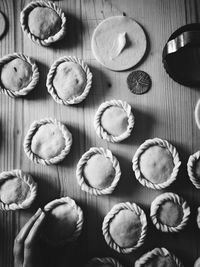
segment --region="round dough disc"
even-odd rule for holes
[[[2,37],[5,31],[6,27],[6,21],[4,15],[3,16],[2,12],[0,12],[0,39]]]
[[[103,21],[98,25],[93,34],[92,39],[92,50],[95,57],[101,64],[110,69],[116,71],[120,71],[128,69],[134,66],[141,60],[145,53],[147,45],[146,37],[144,31],[140,25],[136,21],[131,18],[124,16],[115,16],[107,19]]]

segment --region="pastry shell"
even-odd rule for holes
[[[181,163],[178,153],[175,147],[168,142],[167,140],[163,140],[159,138],[153,138],[155,139],[150,139],[146,140],[143,144],[140,145],[135,154],[132,161],[132,167],[136,178],[142,185],[152,189],[163,189],[171,185],[176,179]],[[150,147],[156,145],[165,148],[169,151],[173,158],[174,167],[172,172],[168,180],[162,183],[155,184],[145,178],[142,174],[141,169],[140,171],[139,161],[140,157],[143,153],[145,151]]]
[[[115,143],[120,142],[125,139],[129,137],[131,133],[134,126],[135,121],[134,116],[131,110],[131,106],[126,102],[121,100],[112,100],[104,102],[100,105],[95,115],[94,122],[94,127],[96,132],[99,137],[110,142]],[[120,135],[118,136],[114,136],[110,134],[102,127],[101,122],[101,117],[104,112],[107,108],[111,107],[114,106],[122,108],[125,112],[126,112],[128,120],[128,126],[126,131]]]
[[[102,258],[94,257],[96,258],[92,258],[87,264],[86,267],[92,267],[99,266],[100,263],[101,264],[103,265],[104,263],[105,265],[108,264],[109,266],[116,267],[122,267],[122,265],[115,259],[110,257],[106,257]],[[95,264],[99,264],[98,265],[95,265]]]
[[[77,165],[76,174],[77,179],[78,183],[83,191],[87,191],[86,192],[97,196],[98,195],[111,194],[114,190],[118,183],[121,175],[121,172],[119,163],[117,159],[112,153],[109,149],[105,149],[96,147],[91,147],[87,152],[83,154]],[[96,154],[100,154],[106,157],[107,158],[109,158],[115,170],[115,175],[113,180],[110,186],[106,188],[102,189],[98,189],[94,188],[87,184],[84,178],[83,174],[83,170],[85,165],[90,158]]]
[[[137,267],[141,267],[146,266],[147,263],[155,257],[157,256],[161,256],[165,257],[167,256],[171,256],[171,257],[174,261],[176,263],[177,267],[183,267],[182,263],[180,261],[175,255],[171,253],[165,248],[154,248],[154,249],[146,253],[142,256],[136,261],[134,266]]]
[[[164,193],[155,198],[151,204],[150,212],[150,216],[152,220],[153,223],[157,229],[162,231],[163,232],[175,232],[173,233],[180,232],[187,224],[189,219],[190,213],[190,208],[187,203],[183,198],[176,194],[172,193]],[[182,207],[183,215],[181,222],[176,226],[169,226],[160,222],[157,216],[157,214],[161,205],[166,201],[170,201]]]
[[[7,211],[12,210],[25,209],[29,208],[35,199],[37,194],[37,184],[33,179],[31,175],[22,171],[23,170],[16,169],[15,170],[7,171],[0,173],[0,184],[5,181],[16,177],[22,179],[29,187],[30,193],[29,197],[25,199],[22,203],[16,203],[6,204],[1,201],[0,202],[0,209],[3,210]]]
[[[64,13],[61,8],[60,8],[57,6],[52,2],[48,1],[49,2],[41,1],[33,1],[27,5],[21,12],[20,17],[20,21],[22,29],[28,36],[32,41],[40,45],[44,46],[48,46],[57,41],[63,38],[66,32],[66,18]],[[43,40],[39,38],[30,32],[27,21],[28,16],[31,11],[37,7],[47,7],[53,9],[57,14],[60,18],[62,22],[60,31],[55,34],[56,35],[50,36],[46,39]]]
[[[64,124],[60,122],[55,119],[49,118],[45,118],[38,121],[34,121],[31,125],[25,137],[24,142],[24,150],[28,158],[32,161],[37,164],[49,165],[56,164],[64,159],[70,151],[70,150],[72,143],[72,135]],[[51,123],[56,125],[61,131],[65,140],[65,147],[61,152],[60,154],[52,158],[48,159],[44,159],[33,153],[32,149],[31,148],[32,139],[39,127],[49,123]]]
[[[108,213],[105,217],[103,222],[102,229],[105,241],[106,241],[107,245],[119,253],[121,253],[126,254],[131,253],[141,246],[142,246],[145,240],[147,232],[147,220],[146,216],[144,212],[137,204],[128,202],[124,202],[126,203],[119,203],[113,206],[113,207]],[[124,248],[119,246],[112,238],[110,234],[109,226],[114,217],[122,210],[127,210],[125,209],[135,212],[140,218],[141,226],[142,224],[140,237],[137,242],[133,247]]]
[[[198,159],[199,161],[200,159],[200,151],[197,151],[197,152],[190,156],[188,160],[187,167],[188,175],[193,185],[198,189],[200,189],[200,179],[197,178],[199,177],[196,177],[194,170],[194,165]]]
[[[44,237],[45,241],[51,245],[52,246],[63,246],[64,244],[72,242],[76,240],[80,235],[82,231],[84,221],[83,212],[82,210],[76,203],[72,198],[68,197],[63,197],[59,199],[56,199],[50,202],[44,207],[44,211],[47,212],[49,212],[58,206],[66,203],[77,208],[76,209],[78,215],[78,219],[76,224],[76,228],[72,236],[66,239],[59,242],[53,242],[45,235]]]
[[[32,73],[32,78],[30,83],[25,87],[22,89],[18,91],[14,91],[7,89],[2,85],[4,84],[0,84],[0,91],[5,94],[11,97],[19,97],[27,95],[31,90],[33,90],[38,82],[39,78],[39,73],[38,68],[34,60],[29,57],[19,53],[12,53],[14,54],[9,54],[5,56],[0,59],[0,69],[6,64],[13,60],[18,58],[23,60],[31,65],[33,74]]]
[[[46,84],[48,91],[56,102],[59,104],[68,105],[77,104],[83,101],[87,96],[90,90],[92,83],[92,73],[91,73],[89,68],[85,62],[81,59],[75,57],[69,56],[64,56],[55,61],[51,67],[48,73],[47,78]],[[53,85],[53,82],[54,76],[56,72],[57,67],[64,62],[72,62],[80,65],[81,67],[85,73],[86,77],[86,84],[84,90],[81,95],[76,96],[72,97],[67,100],[64,100],[59,97]]]

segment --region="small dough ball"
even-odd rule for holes
[[[103,189],[108,187],[111,185],[115,175],[115,170],[113,167],[111,160],[103,155],[99,154],[95,154],[88,160],[84,167],[83,173],[86,181],[91,187],[98,189]]]
[[[20,178],[16,177],[7,180],[1,185],[0,190],[0,198],[3,203],[7,204],[18,203],[16,204],[21,203],[27,198],[30,193],[30,189],[29,186]]]
[[[34,154],[38,155],[40,158],[45,159],[50,159],[54,157],[58,156],[65,147],[65,140],[61,131],[57,126],[51,123],[47,123],[47,124],[40,126],[36,133],[35,134],[32,139],[31,148]]]
[[[128,210],[121,210],[113,219],[110,224],[110,234],[114,241],[122,248],[127,248],[132,247],[137,244],[141,234],[141,229],[142,225],[139,217],[135,212]]]
[[[3,66],[1,72],[1,82],[6,89],[14,91],[18,91],[28,86],[28,85],[31,81],[33,72],[32,71],[32,67],[30,64],[19,58],[17,58],[12,60]]]
[[[56,91],[58,96],[63,100],[65,101],[73,97],[75,97],[80,96],[83,92],[85,88],[86,84],[86,75],[84,71],[80,65],[73,62],[65,62],[60,64],[57,68],[55,76],[53,80],[53,85]]]
[[[76,225],[78,220],[78,214],[75,206],[69,205],[71,204],[65,203],[67,204],[62,204],[53,209],[50,213],[47,219],[47,222],[45,228],[45,233],[49,240],[57,242],[59,242],[66,239],[71,237],[76,229]]]
[[[49,38],[47,37],[54,36],[61,28],[61,24],[62,24],[61,20],[59,16],[55,11],[50,8],[46,7],[35,7],[30,13],[28,17],[28,26],[31,33],[37,37],[43,40]]]
[[[128,125],[128,118],[126,112],[122,108],[114,106],[110,106],[112,107],[108,107],[103,113],[101,117],[101,124],[104,129],[108,132],[108,134],[115,136],[119,136],[125,132],[127,131]]]

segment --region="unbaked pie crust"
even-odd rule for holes
[[[55,119],[49,118],[44,118],[46,119],[42,119],[39,121],[34,121],[31,125],[24,140],[24,150],[28,158],[35,163],[37,163],[45,165],[50,165],[55,164],[63,160],[67,155],[70,151],[70,150],[72,143],[72,135],[64,124],[60,122]],[[59,153],[59,154],[50,158],[42,158],[33,152],[32,147],[32,141],[34,137],[37,133],[41,126],[47,125],[51,124],[55,127],[61,132],[63,139],[65,143],[63,148]]]
[[[129,137],[131,133],[134,126],[134,122],[135,122],[134,116],[131,110],[131,107],[127,102],[119,100],[112,100],[104,102],[100,105],[95,115],[94,122],[94,127],[96,132],[99,137],[109,142],[120,142],[125,139]],[[127,125],[125,130],[118,135],[114,135],[105,130],[102,124],[102,118],[105,112],[111,108],[113,108],[113,107],[123,111],[127,121]],[[120,128],[120,125],[114,125],[114,127],[119,126]],[[106,123],[109,124],[109,122]]]
[[[76,221],[74,230],[71,236],[67,236],[67,237],[61,240],[53,240],[46,234],[48,233],[44,233],[43,238],[44,236],[44,240],[52,246],[61,246],[67,243],[69,243],[75,241],[80,235],[82,231],[83,225],[84,220],[83,213],[82,209],[78,206],[74,200],[69,197],[63,197],[59,199],[56,199],[50,202],[44,207],[44,211],[48,213],[47,214],[51,213],[53,210],[61,206],[62,205],[66,205],[70,208],[74,210],[75,210],[77,217],[77,221]],[[48,229],[48,220],[49,218],[47,216],[47,224],[45,228],[46,229]],[[59,235],[59,233],[56,234],[56,231],[55,233],[57,238]],[[52,232],[55,229],[50,228]],[[62,238],[65,233],[63,229],[63,233]],[[60,233],[61,234],[62,234],[62,230]],[[60,223],[59,226],[61,227]],[[66,222],[69,223],[69,221]],[[66,226],[63,227],[66,228]]]
[[[164,193],[155,198],[151,205],[150,217],[151,217],[153,223],[157,229],[162,231],[163,232],[180,232],[187,224],[189,219],[190,213],[190,208],[185,200],[176,194],[172,193]],[[171,215],[166,217],[168,217],[168,222],[170,219],[170,225],[164,224],[159,217],[161,207],[165,205],[167,203],[172,203],[176,208],[174,220],[178,222],[173,222],[173,226],[172,223],[172,213],[169,214]],[[181,210],[181,215],[180,213],[180,209],[178,212],[178,206],[179,206]],[[170,208],[173,209],[173,207]]]
[[[35,199],[37,194],[37,185],[30,174],[23,172],[22,170],[16,169],[17,170],[6,171],[1,173],[0,176],[0,209],[8,211],[9,210],[25,209],[29,208]],[[14,200],[13,198],[18,198],[18,200]],[[24,192],[25,189],[28,192]]]
[[[38,68],[34,60],[29,57],[22,54],[16,53],[12,53],[14,54],[9,54],[0,59],[0,69],[2,72],[2,68],[7,64],[16,59],[18,59],[22,60],[27,63],[30,64],[32,71],[31,81],[23,88],[19,90],[13,90],[6,88],[5,87],[2,82],[1,80],[0,85],[0,91],[5,94],[11,97],[19,97],[27,95],[31,90],[33,90],[38,82],[39,78],[39,73]],[[15,71],[17,71],[16,67],[15,69],[14,67]],[[9,75],[11,75],[10,72]]]
[[[83,155],[77,164],[76,175],[79,186],[80,184],[81,189],[91,194],[96,195],[111,194],[117,185],[119,181],[121,174],[120,166],[118,161],[117,159],[112,153],[109,149],[105,149],[96,147],[92,147],[85,153]],[[84,169],[88,161],[95,155],[101,155],[110,160],[110,162],[112,165],[114,172],[115,172],[113,176],[112,181],[107,187],[98,189],[98,188],[93,187],[86,181],[86,177],[84,177]]]
[[[51,67],[47,76],[46,86],[47,86],[48,91],[56,102],[60,104],[67,105],[77,104],[83,101],[87,96],[90,90],[92,83],[92,73],[91,73],[89,68],[86,63],[82,60],[78,58],[69,56],[64,56],[55,61]],[[68,99],[63,99],[59,97],[57,92],[56,89],[53,84],[54,78],[56,74],[57,68],[62,64],[67,62],[77,64],[81,67],[81,69],[85,75],[85,84],[83,85],[83,89],[81,94],[76,95],[72,96]]]
[[[22,29],[28,36],[32,41],[40,45],[47,46],[48,46],[57,41],[63,38],[66,32],[66,18],[64,12],[57,6],[52,2],[38,1],[34,1],[30,3],[21,11],[20,20]],[[55,11],[61,20],[61,27],[59,31],[55,34],[44,39],[41,39],[33,34],[30,30],[28,24],[28,17],[31,11],[38,7],[49,8],[54,11]]]
[[[150,139],[145,141],[137,150],[133,158],[132,163],[133,163],[132,167],[135,174],[136,179],[144,186],[154,189],[163,189],[167,187],[173,183],[176,179],[181,163],[178,153],[175,147],[171,145],[168,141],[159,138]],[[149,160],[145,159],[146,165],[144,166],[141,166],[141,158],[148,150],[153,148],[155,150],[155,148],[160,151],[154,151],[158,154],[163,154],[163,158],[161,162],[161,156],[156,156],[159,158],[154,161],[154,153],[149,153]],[[149,171],[148,175],[150,175],[150,177],[156,173],[155,171],[157,167],[157,174],[159,179],[162,179],[162,182],[155,183],[151,181],[145,177],[141,170],[142,167],[143,167],[145,172]],[[166,165],[168,162],[168,169],[166,169]]]
[[[130,253],[134,251],[141,246],[142,246],[145,240],[147,231],[147,221],[146,216],[144,212],[137,204],[133,203],[125,202],[127,203],[120,203],[113,206],[113,207],[108,213],[105,217],[103,222],[102,229],[105,240],[108,246],[110,247],[119,253],[123,253],[126,254]],[[136,237],[135,244],[127,247],[123,247],[117,244],[113,237],[112,237],[110,232],[111,230],[110,226],[114,221],[117,217],[120,212],[124,212],[125,210],[125,212],[130,211],[130,215],[132,212],[134,216],[138,218],[136,219],[140,221],[140,231],[139,236]],[[115,234],[119,237],[121,236],[119,232]],[[124,224],[128,222],[124,220]],[[129,230],[130,230],[130,225],[128,226]],[[122,227],[120,222],[119,226]],[[124,232],[124,228],[123,226],[123,230]],[[136,233],[135,231],[134,234]]]

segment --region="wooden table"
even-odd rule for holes
[[[32,174],[39,185],[39,194],[37,200],[31,209],[23,211],[9,212],[0,212],[0,267],[13,267],[12,251],[14,238],[20,229],[38,207],[43,205],[53,199],[68,195],[76,200],[83,209],[85,218],[84,230],[72,256],[68,255],[69,250],[65,247],[59,251],[53,250],[60,259],[47,266],[79,266],[83,266],[86,261],[94,256],[113,256],[120,260],[127,267],[132,265],[134,260],[147,251],[159,246],[164,246],[177,255],[185,265],[191,267],[194,261],[200,254],[200,233],[196,225],[196,209],[200,201],[199,193],[189,181],[186,170],[188,156],[199,149],[199,132],[194,120],[194,107],[200,95],[200,91],[182,86],[170,79],[163,68],[161,56],[163,47],[168,38],[173,31],[184,24],[199,21],[200,2],[196,0],[122,0],[101,0],[63,0],[54,2],[66,12],[68,23],[68,29],[66,38],[51,47],[47,48],[36,45],[21,31],[19,19],[20,11],[30,1],[20,0],[0,0],[0,10],[6,15],[8,22],[8,29],[5,36],[0,42],[0,56],[15,52],[21,52],[34,58],[38,63],[40,74],[40,82],[36,89],[25,98],[12,99],[4,95],[0,95],[0,123],[1,127],[0,152],[0,171],[20,168]],[[149,220],[149,230],[147,239],[143,247],[131,255],[126,256],[117,254],[108,247],[103,238],[101,230],[102,221],[104,217],[114,204],[126,201],[135,202],[143,208],[148,216],[151,201],[162,192],[143,187],[137,182],[132,171],[131,160],[137,147],[145,140],[154,137],[165,138],[177,147],[183,164],[176,183],[165,191],[176,192],[183,196],[190,204],[193,214],[191,221],[184,231],[176,235],[163,233],[156,230]],[[149,51],[147,56],[137,68],[148,72],[152,79],[152,88],[147,94],[140,96],[133,95],[127,88],[126,81],[129,71],[117,73],[104,68],[96,61],[91,51],[90,41],[94,29],[100,21],[110,16],[124,13],[137,20],[144,28],[149,38]],[[48,167],[33,164],[26,156],[23,150],[23,139],[32,121],[46,117],[53,117],[66,123],[73,135],[74,142],[69,156],[59,165]],[[48,93],[45,84],[47,72],[52,63],[62,55],[74,55],[84,59],[89,65],[94,76],[92,89],[86,100],[82,104],[71,106],[62,106],[56,103]],[[122,172],[121,182],[111,196],[95,197],[81,191],[76,181],[75,172],[77,162],[83,153],[92,146],[100,146],[111,149],[120,161]],[[98,138],[93,127],[93,119],[95,111],[102,102],[113,98],[124,100],[131,104],[136,118],[136,124],[131,137],[120,144],[110,144]]]

